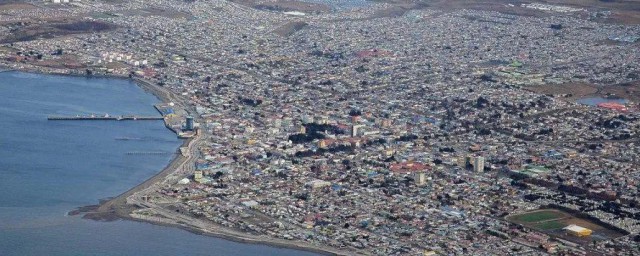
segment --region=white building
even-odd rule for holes
[[[479,156],[475,158],[474,163],[474,171],[477,172],[482,172],[484,171],[485,161],[484,157],[480,156]]]

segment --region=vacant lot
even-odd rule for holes
[[[585,96],[594,95],[599,91],[596,85],[584,83],[568,83],[566,84],[552,84],[526,87],[525,89],[538,93],[548,95],[558,96],[559,95],[570,95],[569,99],[577,99],[585,97]]]
[[[108,31],[117,28],[114,25],[106,23],[94,21],[71,21],[67,22],[56,22],[37,24],[29,24],[19,27],[13,28],[10,35],[0,39],[0,43],[11,43],[25,41],[29,41],[44,38],[46,39],[75,34],[90,33],[96,33]]]
[[[2,4],[2,1],[0,1],[0,10],[19,10],[32,9],[39,8],[31,4],[25,3],[21,3],[17,2],[13,3],[8,3]]]
[[[308,24],[304,22],[294,21],[285,24],[274,30],[273,33],[277,34],[284,37],[287,37],[295,33],[300,30],[304,29]]]
[[[567,100],[576,100],[587,97],[603,97],[614,96],[632,101],[633,102],[640,102],[640,80],[636,80],[636,81],[624,84],[608,85],[603,85],[601,86],[592,84],[584,83],[551,84],[547,85],[533,86],[526,87],[525,89],[536,93],[555,96],[568,95]]]

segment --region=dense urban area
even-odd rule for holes
[[[166,0],[141,1],[55,0],[0,3],[0,60],[5,69],[95,77],[130,77],[165,101],[157,107],[169,128],[186,140],[171,168],[144,187],[126,194],[124,204],[110,204],[107,210],[130,209],[123,217],[184,228],[204,234],[341,255],[547,255],[640,255],[640,223],[640,81],[640,22],[617,1],[594,1],[594,6],[516,1],[468,1],[468,6],[436,1],[232,0],[228,1]]]

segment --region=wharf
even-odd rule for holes
[[[176,154],[176,152],[150,152],[137,151],[133,152],[128,152],[125,154],[130,155],[169,155]]]
[[[47,119],[50,120],[112,120],[116,121],[137,120],[141,121],[146,120],[163,120],[163,117],[147,116],[48,116]]]

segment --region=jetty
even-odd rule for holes
[[[177,153],[175,152],[153,152],[139,151],[136,151],[132,152],[127,152],[126,155],[172,155]]]
[[[132,121],[155,120],[163,120],[163,117],[157,116],[137,116],[133,115],[131,116],[111,116],[107,115],[101,116],[97,116],[93,115],[87,116],[75,115],[77,116],[48,116],[47,119],[55,121],[60,120],[102,120],[125,121]]]

